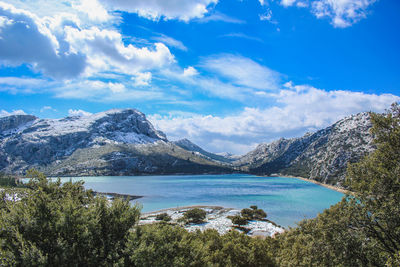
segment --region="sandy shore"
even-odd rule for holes
[[[352,192],[348,190],[331,185],[322,183],[312,179],[302,177],[279,174],[276,174],[278,175],[273,175],[272,177],[277,177],[294,179],[298,179],[314,183],[315,184],[328,188],[344,194],[351,194]],[[272,176],[264,176],[266,177],[270,177]]]

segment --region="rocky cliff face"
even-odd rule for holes
[[[68,117],[61,119],[40,119],[30,115],[11,116],[0,118],[0,171],[23,174],[26,170],[33,167],[43,171],[49,175],[116,175],[146,173],[163,173],[188,172],[191,165],[194,172],[204,165],[204,171],[221,171],[218,164],[198,157],[170,143],[162,132],[156,130],[146,118],[144,114],[134,109],[122,109],[103,112],[84,117]],[[182,164],[182,171],[177,169]]]
[[[314,133],[309,133],[300,138],[284,139],[283,138],[268,144],[261,144],[255,149],[234,162],[234,164],[249,172],[262,175],[280,174],[287,175],[300,176],[316,180],[325,183],[342,186],[348,162],[355,162],[373,150],[372,136],[369,132],[371,125],[369,113],[361,113],[346,118],[337,122],[331,126]]]

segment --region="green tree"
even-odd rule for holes
[[[242,209],[241,212],[241,216],[246,219],[248,220],[252,220],[254,216],[254,211],[253,209],[245,208],[246,209]]]
[[[382,259],[391,258],[395,259],[400,251],[400,144],[400,106],[397,104],[393,104],[390,110],[385,114],[371,114],[371,118],[373,125],[371,131],[374,136],[374,141],[377,149],[363,160],[358,163],[349,166],[347,183],[350,189],[355,192],[353,197],[349,197],[349,201],[354,208],[354,223],[357,228],[365,234],[368,239],[375,243],[375,247]]]
[[[246,225],[248,222],[249,221],[245,218],[239,215],[235,215],[230,218],[233,224],[238,225],[239,227],[243,225]]]
[[[195,208],[187,210],[184,214],[184,217],[187,222],[192,223],[203,223],[206,217],[206,211],[202,210],[204,209],[196,208]]]
[[[316,218],[301,222],[298,227],[290,230],[279,236],[276,249],[278,262],[284,266],[395,266],[399,261],[400,247],[400,114],[400,107],[396,104],[385,114],[371,114],[372,127],[371,131],[374,136],[376,150],[357,163],[348,166],[346,184],[354,193],[347,195],[341,202],[326,210]]]
[[[37,171],[30,171],[28,175],[32,178],[28,185],[30,189],[27,196],[18,201],[10,201],[4,198],[0,199],[2,208],[0,212],[0,265],[33,266],[106,266],[122,262],[122,255],[129,232],[138,220],[139,216],[139,210],[137,206],[131,207],[129,202],[117,199],[111,203],[102,197],[94,197],[91,191],[85,190],[82,182],[74,183],[69,182],[61,184],[60,180],[53,182]]]
[[[166,213],[159,213],[161,214],[157,214],[155,219],[161,221],[168,222],[172,220],[171,216]]]

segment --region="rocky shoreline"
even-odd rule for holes
[[[226,208],[218,206],[189,206],[185,207],[171,208],[147,213],[143,213],[140,219],[139,225],[149,224],[159,222],[155,217],[159,214],[166,213],[171,217],[171,221],[168,223],[179,225],[189,231],[194,231],[198,230],[203,231],[207,229],[216,229],[220,234],[224,234],[231,230],[235,230],[246,233],[251,236],[260,236],[264,237],[268,236],[272,237],[279,233],[283,233],[285,229],[268,220],[252,220],[246,225],[240,229],[234,226],[232,222],[228,217],[240,214],[240,210],[230,208]],[[201,208],[207,212],[206,219],[203,223],[197,224],[192,223],[186,224],[180,221],[186,211],[193,208]]]

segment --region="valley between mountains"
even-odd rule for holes
[[[286,139],[282,138],[271,143],[260,144],[252,151],[242,156],[235,156],[227,154],[215,154],[204,150],[189,140],[169,141],[164,133],[155,129],[144,114],[134,109],[115,109],[87,116],[72,116],[60,119],[42,119],[29,115],[14,115],[0,118],[0,172],[22,175],[30,168],[34,168],[50,176],[143,175],[168,174],[194,174],[242,172],[260,175],[279,175],[304,177],[323,183],[342,187],[348,162],[356,162],[374,149],[370,132],[371,125],[369,113],[361,113],[347,117],[326,128],[313,133],[308,133],[301,137]]]

